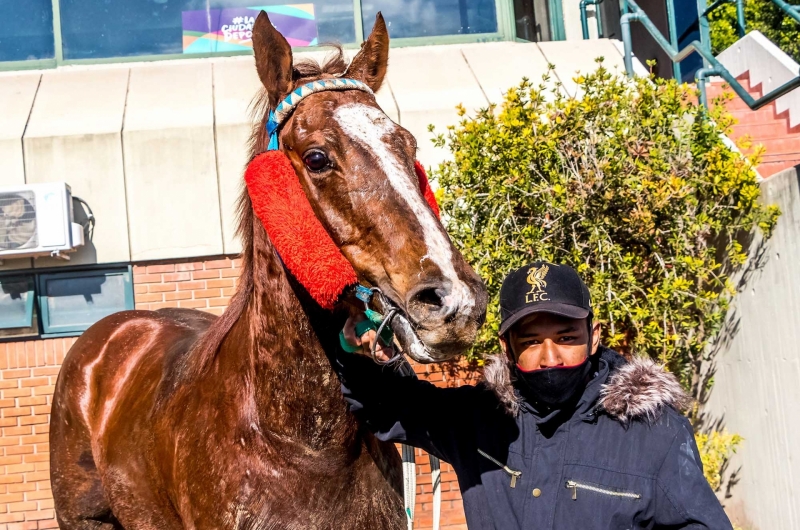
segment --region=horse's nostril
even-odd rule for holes
[[[457,305],[453,301],[448,288],[441,286],[423,286],[413,291],[408,300],[408,309],[409,315],[418,322],[431,317],[448,321],[454,316],[457,311]]]
[[[444,289],[428,288],[416,293],[414,301],[419,303],[437,307],[441,307],[443,298],[440,294],[444,294]]]

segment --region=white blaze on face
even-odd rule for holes
[[[383,139],[397,132],[397,126],[380,109],[362,104],[350,104],[338,108],[334,114],[334,118],[345,134],[371,152],[392,187],[402,200],[406,202],[420,224],[427,249],[425,257],[437,265],[444,277],[452,282],[452,291],[444,302],[448,306],[456,305],[460,310],[472,308],[475,301],[469,289],[458,276],[453,265],[453,256],[450,242],[441,225],[420,193],[416,175],[409,175],[395,153],[391,151]]]

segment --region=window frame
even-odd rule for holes
[[[33,321],[34,307],[36,288],[36,278],[35,274],[29,273],[17,273],[0,276],[0,284],[4,281],[19,279],[30,279],[30,287],[26,301],[25,311],[26,311],[25,321],[4,323],[0,319],[0,329],[5,330],[31,328]]]
[[[27,61],[0,62],[0,71],[44,69],[52,69],[62,66],[160,61],[165,60],[214,58],[252,55],[251,51],[240,51],[219,53],[144,55],[95,59],[64,59],[61,29],[60,0],[52,0],[53,10],[53,33],[55,48],[55,58]],[[391,47],[400,47],[504,41],[517,41],[514,21],[513,0],[495,0],[497,31],[492,33],[403,38],[392,39]],[[361,0],[353,0],[353,9],[355,36],[355,42],[342,45],[346,49],[359,49],[365,38]],[[553,40],[564,40],[564,24],[560,0],[547,0],[552,6],[550,12]],[[319,47],[297,47],[292,50],[297,53],[319,50]]]
[[[50,271],[36,274],[36,280],[37,300],[40,318],[40,329],[42,338],[48,338],[79,335],[93,324],[83,325],[59,325],[55,326],[50,324],[50,313],[47,301],[49,297],[45,293],[46,282],[51,279],[60,279],[94,277],[102,275],[106,277],[119,275],[123,275],[124,300],[125,310],[131,310],[135,308],[134,297],[132,266],[128,265],[127,267],[104,267],[99,269]]]

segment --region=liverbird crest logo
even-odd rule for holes
[[[526,303],[529,303],[543,301],[548,301],[549,299],[545,290],[547,286],[545,279],[546,276],[549,271],[549,265],[543,265],[539,268],[533,267],[528,272],[527,281],[531,286],[531,290],[526,295]]]

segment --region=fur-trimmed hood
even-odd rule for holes
[[[600,376],[606,376],[606,382],[601,386],[597,402],[600,409],[613,418],[625,424],[635,420],[656,421],[666,406],[681,410],[688,406],[691,400],[681,387],[674,375],[665,370],[663,366],[648,358],[636,357],[628,361],[612,350],[602,347],[599,352]],[[507,412],[515,416],[519,413],[521,397],[512,385],[514,381],[508,360],[501,354],[488,358],[484,371],[484,385],[493,391]]]

